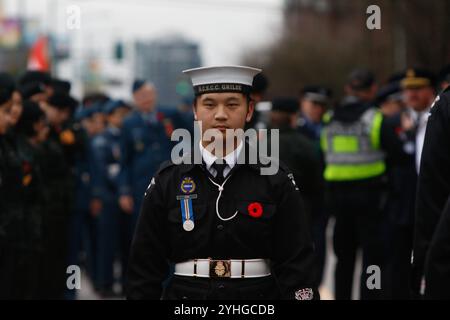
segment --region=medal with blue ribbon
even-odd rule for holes
[[[194,221],[194,213],[192,207],[192,199],[190,198],[187,198],[180,200],[182,217],[183,223],[183,229],[186,231],[191,231],[193,230],[195,226]]]
[[[178,196],[177,195],[177,199],[180,200],[180,204],[182,216],[183,224],[183,229],[186,231],[191,231],[195,228],[194,219],[194,214],[192,206],[192,199],[196,199],[197,195],[191,193],[196,190],[196,185],[194,181],[191,177],[184,177],[181,182],[180,188],[184,195]]]

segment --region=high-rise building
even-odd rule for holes
[[[176,107],[184,97],[192,96],[192,90],[188,78],[182,74],[182,70],[201,66],[201,61],[198,44],[187,40],[179,36],[172,36],[154,40],[149,42],[139,41],[135,44],[135,77],[148,80],[154,84],[158,92],[158,104],[164,107]]]

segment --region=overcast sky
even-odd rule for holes
[[[43,20],[43,29],[71,36],[83,38],[82,46],[101,52],[117,39],[122,39],[128,42],[137,39],[151,39],[166,36],[170,34],[181,34],[199,43],[204,65],[233,64],[238,63],[241,55],[244,50],[261,46],[265,46],[272,42],[280,33],[282,0],[98,0],[3,0],[6,13],[10,15],[16,15],[20,10],[28,17],[35,17]],[[79,6],[81,10],[81,30],[70,30],[66,29],[67,7],[74,4]]]

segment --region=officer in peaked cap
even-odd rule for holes
[[[403,91],[404,101],[410,111],[410,115],[413,121],[416,132],[415,147],[416,145],[416,168],[419,172],[420,165],[420,161],[424,140],[428,117],[431,106],[436,97],[436,93],[435,89],[436,79],[434,75],[429,71],[425,69],[411,68],[406,71],[405,77],[400,82]]]
[[[196,120],[201,121],[202,134],[209,128],[213,131],[218,147],[211,149],[206,137],[194,142],[191,154],[183,157],[181,163],[175,160],[164,163],[151,180],[145,195],[131,251],[128,276],[127,297],[131,299],[228,299],[295,299],[302,300],[318,298],[318,294],[313,285],[313,246],[299,189],[292,174],[284,164],[280,164],[274,172],[265,172],[269,167],[264,156],[256,155],[256,161],[250,161],[253,149],[242,138],[230,136],[226,129],[243,129],[252,117],[254,105],[249,96],[253,77],[261,70],[253,68],[236,66],[221,66],[192,69],[183,71],[191,77],[196,97],[193,106]],[[162,285],[167,276],[170,264],[174,264],[174,274],[163,292]],[[233,148],[223,153],[219,151],[228,142]]]
[[[380,110],[384,116],[390,117],[398,114],[402,111],[404,107],[402,97],[402,92],[401,87],[399,82],[392,82],[386,84],[380,88],[376,95],[375,100],[376,105],[379,106]]]
[[[331,108],[332,92],[329,88],[318,85],[307,85],[301,90],[300,97],[300,114],[297,121],[297,128],[299,132],[310,140],[314,145],[320,161],[320,169],[322,174],[324,165],[323,156],[320,146],[320,134],[324,124],[323,118],[328,109]],[[322,175],[309,185],[317,187],[310,189],[311,206],[313,233],[313,238],[315,243],[317,262],[316,285],[322,281],[322,277],[325,264],[326,252],[326,230],[328,222],[328,214],[324,207],[324,183]],[[313,175],[315,171],[311,169],[309,174]]]
[[[332,94],[330,89],[320,86],[310,85],[303,88],[300,95],[300,115],[297,122],[298,131],[317,144],[320,139],[320,132],[323,124],[322,121],[323,116],[330,104]]]

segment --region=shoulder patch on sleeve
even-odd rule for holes
[[[155,185],[156,183],[155,177],[152,177],[152,178],[149,185],[148,186],[145,192],[144,196],[147,196],[151,191]]]
[[[159,168],[155,174],[152,178],[145,192],[145,196],[147,196],[152,190],[156,184],[156,179],[160,178],[159,177],[159,174],[164,171],[171,167],[175,166],[169,159],[161,164]]]
[[[292,173],[288,173],[288,175],[287,175],[294,187],[296,191],[299,191],[298,185],[297,184]]]
[[[294,176],[292,172],[287,165],[282,162],[283,161],[278,161],[279,166],[281,175],[285,176],[289,179],[291,184],[292,184],[296,191],[300,191],[297,183],[294,178]]]

